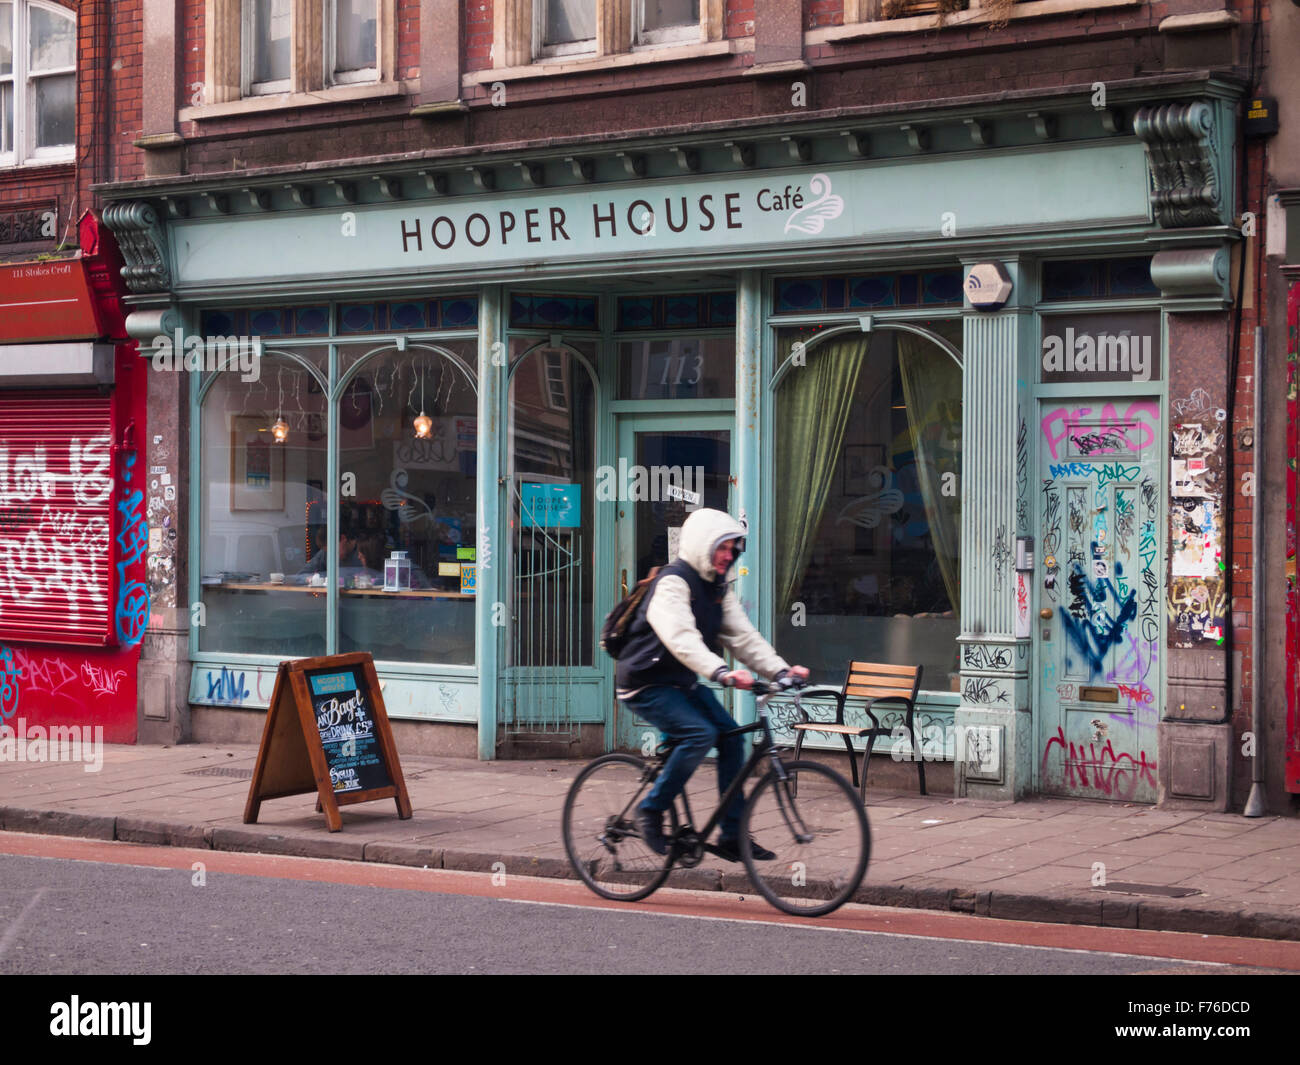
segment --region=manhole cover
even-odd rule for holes
[[[216,766],[196,770],[186,771],[187,775],[229,777],[239,779],[252,779],[253,769]]]
[[[1191,888],[1119,882],[1111,882],[1096,888],[1096,890],[1136,895],[1142,895],[1178,898],[1201,894],[1200,890]]]

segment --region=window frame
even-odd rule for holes
[[[295,35],[294,0],[288,0],[290,29],[289,34],[290,71],[288,77],[264,82],[253,81],[257,57],[258,38],[255,24],[257,0],[243,0],[240,7],[241,96],[275,95],[292,91],[295,50]]]
[[[655,29],[646,29],[645,24],[645,10],[646,0],[632,0],[633,47],[644,48],[695,43],[704,40],[701,23],[705,4],[702,0],[697,0],[702,12],[694,22],[686,23]]]
[[[28,165],[45,165],[75,161],[77,114],[75,44],[77,26],[76,12],[60,5],[39,0],[14,0],[12,25],[13,57],[11,74],[0,76],[0,84],[11,86],[13,95],[12,148],[8,151],[0,151],[0,168],[10,168]],[[73,75],[74,90],[73,111],[73,139],[65,144],[41,147],[35,145],[36,127],[36,80]],[[30,11],[36,7],[71,22],[74,38],[74,64],[69,67],[60,67],[33,73],[30,68],[31,28]]]
[[[325,0],[322,33],[324,51],[322,70],[326,87],[374,83],[381,80],[379,65],[383,14],[381,0],[369,0],[374,6],[376,29],[374,63],[370,66],[344,71],[337,70],[337,55],[338,35],[337,31],[338,9],[338,0]]]
[[[290,0],[290,78],[267,82],[252,81],[255,42],[252,0],[206,0],[204,92],[203,103],[181,110],[182,122],[248,110],[239,106],[242,101],[259,100],[262,107],[288,107],[329,102],[331,92],[341,101],[361,95],[383,94],[397,86],[396,48],[397,44],[396,0],[374,0],[376,22],[375,67],[337,77],[333,72],[335,5],[333,0]]]
[[[597,54],[598,50],[602,0],[594,0],[596,26],[592,37],[563,43],[544,44],[547,6],[553,0],[535,0],[532,4],[533,14],[533,42],[532,53],[535,59],[557,58],[571,56]]]
[[[598,66],[614,57],[634,53],[645,55],[662,49],[668,57],[681,59],[683,50],[699,46],[716,46],[725,43],[725,0],[700,0],[699,24],[652,32],[654,39],[644,39],[633,28],[643,20],[641,0],[596,0],[595,40],[555,45],[542,45],[547,0],[493,0],[492,70],[523,70],[535,64],[542,65],[564,60]]]

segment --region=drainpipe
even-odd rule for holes
[[[1254,372],[1254,446],[1252,450],[1252,462],[1255,473],[1255,488],[1251,501],[1252,524],[1252,603],[1251,626],[1252,669],[1250,706],[1251,724],[1255,741],[1252,762],[1252,785],[1243,813],[1244,817],[1260,817],[1267,813],[1264,791],[1264,763],[1265,749],[1260,712],[1259,680],[1261,676],[1260,613],[1263,599],[1262,568],[1260,556],[1260,464],[1258,458],[1263,437],[1263,414],[1261,376],[1264,329],[1257,326],[1255,330]]]

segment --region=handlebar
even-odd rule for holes
[[[777,681],[767,682],[755,677],[750,690],[757,696],[761,696],[789,690],[797,690],[809,685],[810,681],[806,681],[788,674]],[[729,687],[735,687],[724,679],[723,685]]]

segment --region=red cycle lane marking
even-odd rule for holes
[[[663,888],[644,902],[632,903],[601,899],[579,882],[508,874],[504,884],[493,884],[493,874],[387,865],[377,863],[149,845],[0,831],[0,853],[191,871],[198,861],[208,872],[319,882],[623,911],[675,917],[756,922],[832,930],[1108,953],[1300,971],[1300,942],[1007,920],[944,912],[849,905],[826,917],[810,918],[781,914],[756,895]]]

